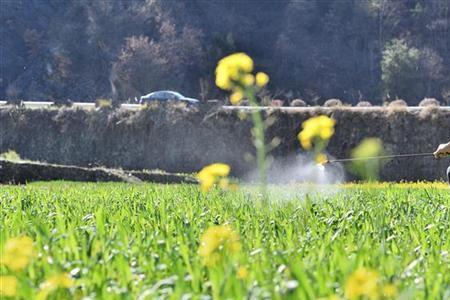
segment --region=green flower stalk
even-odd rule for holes
[[[256,93],[269,83],[269,76],[263,72],[259,72],[254,75],[252,74],[254,65],[252,60],[246,53],[235,53],[220,60],[216,69],[216,85],[220,88],[232,92],[230,100],[233,105],[239,105],[244,97],[246,97],[254,109],[251,114],[253,124],[254,142],[256,149],[257,164],[259,172],[259,179],[262,196],[266,199],[267,191],[267,172],[266,157],[267,153],[265,139],[265,127],[261,111],[257,109],[259,106],[256,100]]]

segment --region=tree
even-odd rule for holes
[[[420,78],[419,71],[420,51],[416,48],[412,47],[408,47],[405,41],[400,39],[394,39],[386,45],[381,63],[382,71],[382,78],[384,90],[384,94],[387,99],[399,98],[399,97],[407,99],[418,99],[418,94],[423,92],[423,84],[418,79]]]
[[[113,66],[110,79],[113,91],[113,98],[116,100],[125,100],[139,96],[155,90],[168,89],[172,89],[188,93],[193,93],[197,87],[192,85],[190,74],[194,72],[191,68],[201,68],[201,61],[204,52],[200,42],[202,32],[186,26],[178,32],[174,24],[166,20],[160,25],[160,38],[156,40],[143,35],[126,38],[126,42]]]

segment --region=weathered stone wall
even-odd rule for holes
[[[162,169],[171,172],[191,172],[196,171],[206,164],[219,161],[230,164],[235,175],[242,176],[255,166],[244,158],[245,154],[255,152],[250,138],[251,118],[242,119],[242,115],[235,111],[202,112],[183,108],[156,107],[138,111],[110,110],[95,110],[89,111],[69,108],[38,110],[7,108],[0,108],[0,153],[12,148],[23,158],[54,163],[84,166],[95,165],[128,169]],[[439,143],[450,140],[450,111],[436,108],[427,108],[419,112],[408,112],[403,108],[373,108],[363,111],[353,111],[343,108],[328,110],[318,108],[312,111],[296,110],[272,110],[269,115],[275,118],[275,122],[268,130],[269,139],[278,136],[282,142],[272,153],[275,158],[282,157],[301,152],[296,136],[303,121],[312,115],[325,113],[330,115],[337,120],[336,134],[331,140],[328,151],[336,157],[348,157],[350,150],[366,137],[378,137],[383,140],[388,151],[392,153],[408,153],[433,152]],[[385,180],[430,180],[443,179],[449,160],[437,161],[431,158],[423,158],[392,160],[386,165],[381,176]]]

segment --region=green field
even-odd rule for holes
[[[33,240],[34,256],[23,270],[13,271],[3,265],[0,274],[18,277],[16,296],[22,299],[32,299],[44,286],[40,284],[55,275],[67,273],[74,279],[67,287],[61,284],[48,291],[48,299],[213,299],[316,299],[320,298],[345,299],[346,284],[356,270],[366,270],[375,279],[376,293],[371,294],[372,299],[394,298],[405,299],[450,299],[450,193],[445,184],[389,185],[356,185],[334,186],[319,194],[307,186],[271,187],[270,203],[260,203],[248,187],[226,192],[215,190],[208,194],[202,194],[196,185],[137,185],[114,183],[98,184],[54,182],[30,184],[26,186],[0,186],[1,216],[0,222],[2,253],[9,238],[27,235]],[[227,242],[236,244],[234,248],[223,239],[215,254],[215,262],[207,264],[207,257],[199,255],[199,247],[202,234],[209,228],[219,224],[235,233],[239,240],[232,238]]]

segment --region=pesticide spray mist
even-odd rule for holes
[[[269,192],[270,199],[276,201],[296,200],[304,198],[307,195],[314,197],[320,196],[321,197],[339,192],[339,184],[345,181],[345,174],[344,167],[340,164],[327,164],[326,166],[318,164],[314,161],[312,157],[305,155],[296,155],[285,158],[281,158],[270,161],[267,173],[268,181],[270,185]],[[254,170],[246,176],[246,181],[256,183],[258,176],[258,171]]]

